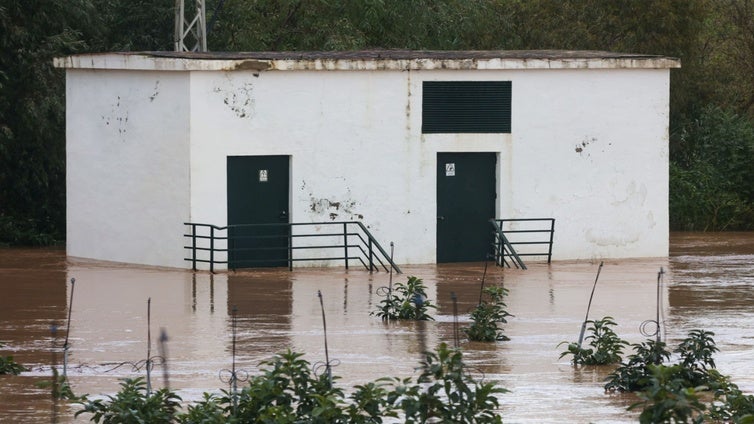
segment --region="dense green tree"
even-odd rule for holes
[[[503,3],[487,0],[449,0],[440,2],[431,0],[259,0],[255,1],[227,0],[210,36],[210,49],[241,51],[287,50],[326,50],[392,48],[417,49],[478,49],[501,48],[504,44],[504,36],[512,26],[508,14],[504,13]]]
[[[86,48],[85,37],[96,38],[96,25],[91,25],[94,12],[90,0],[72,0],[65,2],[50,0],[29,1],[23,0],[4,0],[0,5],[0,243],[44,244],[63,239],[65,224],[65,163],[64,74],[52,68],[52,57],[74,53]]]
[[[103,30],[102,37],[91,42],[98,51],[160,51],[173,50],[174,23],[175,17],[174,10],[175,0],[92,0],[96,7]],[[186,1],[188,5],[194,2]]]
[[[708,0],[710,9],[706,23],[705,35],[700,46],[704,53],[702,66],[706,74],[700,79],[711,87],[709,96],[702,100],[703,104],[712,103],[754,119],[754,0]]]
[[[750,120],[733,112],[711,106],[702,110],[695,120],[688,122],[678,135],[685,147],[673,159],[670,170],[670,187],[672,195],[670,201],[671,227],[682,230],[695,230],[714,231],[738,229],[754,230],[754,126]]]
[[[65,235],[65,74],[52,66],[53,58],[81,52],[117,50],[166,50],[172,48],[173,0],[148,1],[118,0],[71,0],[63,2],[52,0],[4,0],[0,5],[0,243],[34,245],[61,242]]]
[[[227,51],[372,49],[377,48],[430,49],[584,49],[667,55],[682,59],[683,68],[671,71],[671,226],[676,229],[754,229],[752,185],[741,172],[752,160],[746,127],[754,121],[754,0],[272,0],[206,0],[210,50]],[[1,0],[0,5],[0,243],[43,244],[62,240],[65,231],[64,72],[52,68],[52,57],[81,52],[110,51],[172,50],[175,0]]]

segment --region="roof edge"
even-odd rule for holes
[[[664,69],[681,68],[680,60],[672,57],[592,51],[427,51],[389,50],[322,52],[221,52],[199,53],[171,52],[125,52],[85,54],[54,58],[54,67],[71,69],[136,70],[169,71],[353,71],[400,70],[506,70],[529,69]]]

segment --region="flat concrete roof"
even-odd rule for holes
[[[661,69],[680,68],[680,60],[672,57],[599,51],[537,50],[462,51],[388,50],[277,52],[118,52],[74,55],[54,59],[54,65],[59,68],[76,69],[107,69],[185,71],[223,71],[246,70],[258,71],[337,70],[371,71],[376,70],[496,70],[519,69]]]

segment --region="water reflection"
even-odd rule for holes
[[[633,422],[637,415],[624,409],[636,399],[630,395],[605,395],[601,385],[610,370],[601,368],[574,369],[560,354],[560,341],[576,341],[599,262],[564,262],[531,265],[529,270],[501,269],[480,263],[404,267],[405,275],[394,275],[395,283],[412,274],[424,280],[431,300],[438,305],[434,322],[385,322],[371,314],[382,299],[379,288],[389,284],[389,275],[339,269],[261,270],[212,274],[67,259],[61,249],[26,250],[0,250],[0,340],[8,344],[0,350],[33,368],[28,374],[0,377],[0,421],[73,422],[75,409],[67,404],[50,402],[49,391],[34,384],[49,379],[51,363],[61,362],[62,345],[70,291],[69,278],[77,278],[70,335],[70,380],[76,393],[112,393],[118,389],[118,378],[144,375],[143,369],[132,366],[145,358],[147,349],[147,299],[152,298],[152,335],[164,326],[169,336],[170,385],[185,399],[197,400],[201,392],[226,387],[217,373],[232,366],[232,308],[237,307],[237,367],[255,373],[260,361],[288,348],[303,353],[311,363],[325,360],[324,341],[327,336],[329,357],[341,363],[334,370],[344,388],[386,376],[411,377],[426,350],[434,348],[439,342],[456,343],[456,328],[469,325],[468,313],[479,301],[481,285],[504,285],[511,293],[506,300],[511,317],[504,330],[511,340],[503,343],[474,343],[459,339],[467,363],[479,375],[512,391],[501,398],[503,419],[508,422]],[[685,336],[689,329],[702,328],[715,332],[720,351],[716,361],[720,370],[747,392],[754,392],[754,377],[748,372],[754,363],[754,312],[751,307],[754,279],[754,235],[753,234],[673,234],[670,259],[605,261],[595,293],[590,319],[611,315],[618,323],[617,334],[633,343],[644,340],[638,326],[657,314],[657,271],[667,269],[660,295],[667,341],[672,345]],[[318,292],[322,292],[322,303],[327,321],[327,335],[324,330]],[[54,339],[50,332],[51,322],[61,327]],[[160,376],[152,384],[162,385]]]

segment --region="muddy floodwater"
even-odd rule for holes
[[[429,289],[429,298],[438,305],[434,321],[386,323],[371,315],[382,298],[380,287],[389,285],[388,273],[369,273],[360,269],[273,269],[212,274],[69,259],[63,249],[0,249],[0,355],[10,355],[32,370],[17,376],[0,376],[0,422],[86,422],[89,416],[73,417],[79,407],[63,402],[52,402],[49,389],[38,385],[49,380],[53,364],[62,368],[62,347],[67,335],[69,344],[68,373],[75,394],[108,395],[118,391],[119,378],[145,376],[143,362],[147,354],[147,303],[151,297],[151,354],[159,354],[157,340],[162,327],[168,335],[166,350],[169,384],[185,401],[198,400],[202,393],[228,387],[219,378],[220,371],[231,367],[233,307],[237,308],[237,369],[257,373],[259,362],[287,349],[302,352],[311,364],[325,359],[324,335],[318,290],[322,293],[326,318],[329,357],[339,363],[333,371],[344,389],[385,376],[412,377],[423,353],[442,342],[454,345],[454,317],[451,293],[456,293],[459,326],[469,325],[468,311],[477,303],[485,263],[407,266],[392,281],[403,281],[412,274],[423,279]],[[500,414],[507,423],[585,423],[636,422],[637,413],[625,410],[636,399],[631,395],[605,395],[603,386],[609,367],[574,369],[565,357],[559,360],[560,342],[577,340],[600,261],[531,263],[528,270],[488,268],[484,284],[505,286],[510,292],[507,302],[511,316],[504,330],[511,340],[498,343],[473,343],[460,339],[466,362],[476,374],[511,391],[501,396]],[[604,260],[589,317],[596,319],[609,315],[618,322],[617,334],[632,343],[643,341],[640,324],[657,316],[658,271],[665,270],[660,289],[661,328],[667,343],[674,347],[692,328],[713,331],[720,351],[715,357],[718,369],[747,393],[754,393],[754,233],[696,234],[672,234],[670,258]],[[164,386],[163,367],[157,364],[152,375],[153,387]],[[70,310],[70,331],[65,334]]]

